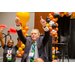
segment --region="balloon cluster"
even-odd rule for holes
[[[71,19],[75,19],[75,12],[73,12],[70,18]]]
[[[53,39],[52,38],[52,43],[58,43],[58,37],[59,39],[58,34],[58,29],[59,31],[58,26],[58,22],[57,24],[58,19],[64,16],[68,17],[73,15],[73,13],[71,12],[50,12],[49,16],[47,17],[46,18],[46,24],[48,27],[50,31],[50,35],[52,35]],[[54,46],[53,45],[52,50],[52,54],[55,54],[55,50],[58,51],[58,47],[56,47],[56,50]],[[57,57],[54,55],[52,55],[52,58],[55,59]],[[75,18],[75,15],[74,16]]]
[[[29,30],[28,24],[27,26],[26,24],[30,17],[30,14],[27,12],[17,12],[16,16],[18,16],[20,20],[21,28],[23,34],[26,38],[28,35],[27,31]],[[21,42],[21,45],[18,49],[17,53],[17,57],[22,57],[22,56],[24,52],[25,45]]]

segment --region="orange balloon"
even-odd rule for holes
[[[21,46],[23,44],[21,41]]]
[[[56,23],[56,24],[58,28],[58,23]]]
[[[53,18],[52,21],[54,21],[56,24],[57,19]]]
[[[24,43],[23,45],[22,43],[21,48],[24,49],[25,47]]]
[[[54,29],[57,31],[58,31],[58,28]]]
[[[57,34],[54,32],[52,32],[52,35],[55,36]]]
[[[73,12],[71,17],[75,17],[75,12]]]
[[[59,12],[60,14],[64,14],[64,12]]]
[[[55,41],[52,41],[52,43],[55,43]]]
[[[26,34],[26,30],[22,30],[23,34],[25,35]]]
[[[50,15],[49,18],[51,21],[53,19],[53,15]]]
[[[64,12],[64,15],[67,15],[67,12]]]
[[[18,55],[16,56],[21,58],[23,56],[20,54],[16,54]]]
[[[66,17],[69,17],[69,14],[66,14]]]
[[[23,55],[24,51],[22,49],[21,54],[22,55]]]
[[[22,48],[20,46],[18,50],[21,51],[22,51]]]
[[[50,26],[49,29],[51,32],[53,28]]]
[[[29,29],[29,27],[27,26],[25,26],[25,30],[28,31]]]
[[[58,43],[58,40],[56,40],[56,43]]]
[[[58,51],[58,47],[56,47],[56,51]]]
[[[59,35],[57,34],[59,33],[55,33],[55,36]]]
[[[55,47],[52,47],[52,51],[56,50],[55,49]]]
[[[55,14],[53,13],[55,12],[51,12],[51,15]]]
[[[50,34],[51,35],[52,35],[51,31]]]
[[[45,25],[49,27],[51,25],[48,23]]]
[[[55,59],[55,55],[52,55],[52,59]]]

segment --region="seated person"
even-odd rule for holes
[[[33,29],[31,32],[31,37],[27,38],[29,37],[25,38],[24,36],[21,29],[20,21],[19,17],[15,17],[17,18],[15,20],[17,33],[20,39],[25,45],[24,54],[23,54],[21,62],[33,62],[33,60],[37,58],[41,58],[46,62],[48,62],[48,58],[46,53],[45,46],[49,39],[49,37],[50,33],[49,35],[50,32],[47,26],[46,27],[46,22],[42,17],[41,15],[40,19],[41,18],[40,22],[44,30],[45,34],[45,35],[41,37],[38,29]],[[33,49],[33,47],[34,47],[34,48]]]

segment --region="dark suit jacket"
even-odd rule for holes
[[[39,56],[39,58],[42,58],[46,63],[48,60],[48,58],[46,53],[45,46],[48,41],[49,37],[49,31],[45,31],[45,35],[44,36],[40,36],[37,40],[37,45]],[[29,53],[29,51],[33,42],[34,41],[30,38],[32,37],[29,37],[25,38],[21,30],[20,30],[18,31],[17,32],[17,33],[20,39],[25,45],[24,54],[23,54],[21,62],[22,62],[26,61],[26,57],[28,57]]]

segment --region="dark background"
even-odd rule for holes
[[[60,35],[64,36],[68,37],[66,36],[70,36],[68,45],[69,57],[71,58],[75,58],[75,19],[70,19],[70,17],[67,17],[65,16],[58,19],[58,21],[59,27],[58,25],[59,31],[58,32],[59,40],[57,41],[60,41]]]

